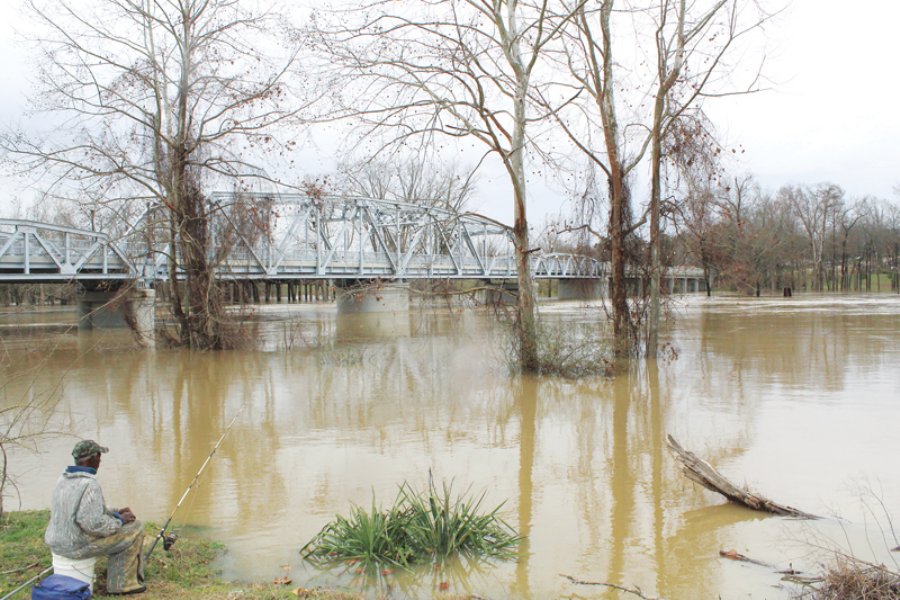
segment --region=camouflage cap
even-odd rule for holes
[[[82,440],[75,445],[72,451],[72,456],[76,461],[98,453],[105,453],[110,450],[106,447],[101,446],[93,440]]]

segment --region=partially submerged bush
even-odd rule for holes
[[[806,600],[900,600],[900,573],[892,571],[881,565],[876,565],[846,557],[842,557],[829,567],[820,583],[800,594],[799,598]]]
[[[538,326],[537,337],[537,374],[541,375],[562,377],[568,379],[609,375],[612,369],[611,352],[609,345],[592,324],[563,323],[551,324],[540,322]],[[519,341],[511,330],[507,336],[505,351],[508,365],[512,372],[517,372],[521,369],[517,358],[522,355],[519,350]]]
[[[585,333],[573,331],[572,325],[541,325],[539,329],[538,356],[540,373],[544,375],[553,375],[571,379],[608,374],[611,366],[609,348],[601,340],[596,332]]]
[[[374,498],[370,511],[353,505],[349,518],[338,516],[300,550],[303,557],[314,562],[325,563],[351,562],[371,573],[384,566],[408,568],[418,564],[441,561],[455,555],[479,558],[509,559],[515,556],[520,537],[498,514],[502,504],[484,514],[480,512],[484,497],[464,494],[454,498],[450,485],[444,484],[440,493],[432,482],[427,490],[418,493],[406,483],[401,485],[393,505],[386,510],[377,509]]]

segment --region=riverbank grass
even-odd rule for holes
[[[145,568],[148,591],[136,597],[142,600],[163,600],[175,598],[185,598],[199,600],[227,599],[234,600],[275,600],[305,598],[314,598],[320,600],[355,600],[358,595],[331,590],[309,590],[295,585],[251,584],[228,582],[221,579],[215,565],[216,558],[225,550],[221,544],[205,539],[198,535],[183,535],[169,553],[160,548],[152,555]],[[6,513],[0,521],[0,598],[51,565],[50,553],[42,541],[49,518],[49,511],[24,511]],[[106,561],[102,558],[96,565],[95,598],[118,598],[104,595]],[[158,525],[146,524],[146,540],[151,540],[159,530]],[[30,586],[14,596],[16,600],[29,598]]]
[[[49,511],[29,511],[27,512],[6,512],[0,519],[0,597],[49,566],[51,561],[49,552],[43,542],[43,536],[49,517]]]

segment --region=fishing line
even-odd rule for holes
[[[169,550],[178,538],[174,533],[166,533],[175,515],[191,491],[197,484],[202,474],[242,412],[246,404],[242,404],[238,411],[227,426],[178,502],[163,526],[155,537],[143,560],[147,561],[160,540],[163,540],[164,549]],[[7,600],[47,573],[53,570],[52,565],[3,596],[0,600]]]
[[[200,477],[243,410],[244,406],[243,403],[240,408],[222,434],[183,494],[163,526],[155,537],[150,547],[144,557],[144,563],[148,560],[159,541],[163,541],[164,549],[169,550],[178,538],[174,533],[166,534],[172,520],[188,495],[198,482]]]
[[[7,594],[3,596],[0,600],[7,600],[11,598],[20,591],[26,588],[30,584],[49,572],[53,570],[53,565],[45,569]]]

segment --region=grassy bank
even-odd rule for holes
[[[157,548],[145,569],[148,591],[136,597],[142,600],[161,600],[174,598],[248,600],[270,600],[308,598],[323,600],[349,600],[359,598],[356,594],[330,590],[308,590],[298,585],[250,584],[222,581],[215,567],[215,559],[225,550],[222,545],[196,536],[182,537],[170,552],[163,551],[162,547]],[[5,514],[0,521],[0,598],[50,565],[50,554],[43,542],[43,534],[49,518],[49,511],[25,511]],[[105,595],[105,559],[97,562],[96,572],[99,576],[95,582],[95,598],[118,598]],[[150,541],[159,529],[148,523],[146,541]],[[15,596],[15,600],[30,598],[30,586]]]

